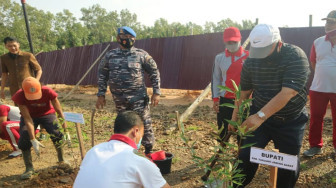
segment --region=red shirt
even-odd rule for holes
[[[56,113],[51,103],[51,100],[53,100],[57,98],[57,93],[53,90],[52,89],[45,86],[42,86],[42,98],[37,100],[27,100],[24,95],[24,93],[22,89],[18,90],[12,98],[12,99],[15,103],[19,105],[23,105],[27,106],[28,109],[31,117],[34,118],[41,117],[52,113]]]

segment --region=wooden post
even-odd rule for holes
[[[78,87],[78,86],[84,79],[94,66],[101,58],[106,52],[110,46],[110,44],[108,44],[106,48],[104,50],[95,61],[90,67],[87,71],[78,82],[75,86],[61,101],[63,101],[75,91]]]
[[[272,188],[276,188],[277,181],[277,177],[278,169],[279,168],[271,166],[270,169],[270,174],[269,187]],[[273,149],[273,151],[278,152],[280,151],[277,149]]]
[[[83,142],[82,134],[81,130],[80,125],[79,123],[75,123],[76,127],[77,135],[79,143],[81,155],[82,161],[84,157],[85,155],[85,150]]]
[[[200,104],[210,91],[211,89],[211,83],[208,84],[208,85],[201,94],[188,108],[180,117],[179,122],[181,123],[187,119],[189,115],[193,112],[196,107]]]
[[[180,119],[179,111],[175,111],[176,113],[177,129],[180,130],[181,130],[181,124],[179,123],[181,123],[179,119]]]
[[[312,27],[312,15],[309,15],[309,27]]]
[[[95,108],[92,109],[91,122],[91,139],[92,147],[94,147],[94,117],[96,110]]]

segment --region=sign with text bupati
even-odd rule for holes
[[[256,147],[251,147],[250,161],[255,163],[262,164],[263,164],[276,167],[289,170],[296,171],[298,158],[297,156],[281,153],[276,152],[258,148]]]
[[[64,112],[65,120],[68,121],[76,123],[85,124],[84,117],[83,119],[83,114],[78,113]]]

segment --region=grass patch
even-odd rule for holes
[[[197,126],[190,126],[186,128],[186,130],[191,131],[191,130],[195,131],[199,130],[199,127]]]
[[[172,160],[172,164],[174,164],[179,161],[181,160],[177,157],[174,157]]]
[[[308,168],[307,164],[303,163],[301,164],[300,165],[300,169],[305,170]]]
[[[172,118],[176,118],[176,114],[171,113],[167,115],[169,116],[167,117]]]
[[[163,139],[158,139],[157,142],[161,144],[165,142],[167,140]]]

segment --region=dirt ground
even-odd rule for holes
[[[164,176],[168,183],[175,188],[193,188],[204,187],[203,183],[200,178],[204,173],[204,169],[201,169],[194,164],[190,152],[186,147],[180,137],[180,132],[176,131],[174,127],[175,123],[176,111],[183,113],[188,107],[197,97],[201,91],[167,90],[163,90],[160,103],[157,107],[152,108],[151,111],[156,140],[154,151],[163,150],[173,153],[174,157],[170,173]],[[67,124],[71,128],[72,148],[65,147],[65,157],[71,163],[71,168],[57,165],[56,152],[50,139],[40,141],[47,147],[42,149],[41,154],[39,159],[33,152],[33,162],[36,173],[32,179],[24,181],[20,180],[20,175],[25,169],[22,157],[12,158],[7,157],[11,151],[11,147],[6,141],[0,140],[0,187],[71,187],[75,179],[81,160],[75,126],[72,122]],[[311,158],[307,158],[300,156],[301,164],[301,174],[296,186],[301,188],[320,187],[336,187],[336,176],[335,163],[332,156],[333,149],[332,142],[332,122],[329,111],[324,120],[324,129],[323,134],[324,146],[324,150],[323,154]],[[212,109],[212,102],[209,95],[194,112],[187,121],[184,122],[186,133],[196,144],[195,149],[198,155],[206,159],[212,154],[217,143],[211,134],[216,131],[211,126],[216,124],[216,116]],[[95,94],[97,90],[94,86],[84,86],[75,91],[67,100],[62,101],[63,97],[72,89],[72,86],[58,85],[48,85],[52,88],[56,90],[61,100],[64,112],[72,112],[84,114],[85,124],[81,126],[86,152],[91,148],[91,138],[92,138],[90,125],[92,112],[95,104],[96,98]],[[102,142],[107,141],[112,133],[113,125],[116,115],[111,95],[107,94],[107,108],[95,112],[94,121],[95,130],[94,137],[94,143],[98,144]],[[261,165],[253,181],[248,187],[268,187],[269,172],[268,167]],[[301,153],[309,147],[308,140],[308,127],[307,125]],[[14,104],[7,98],[3,103],[10,104]],[[271,144],[266,148],[271,149]]]

